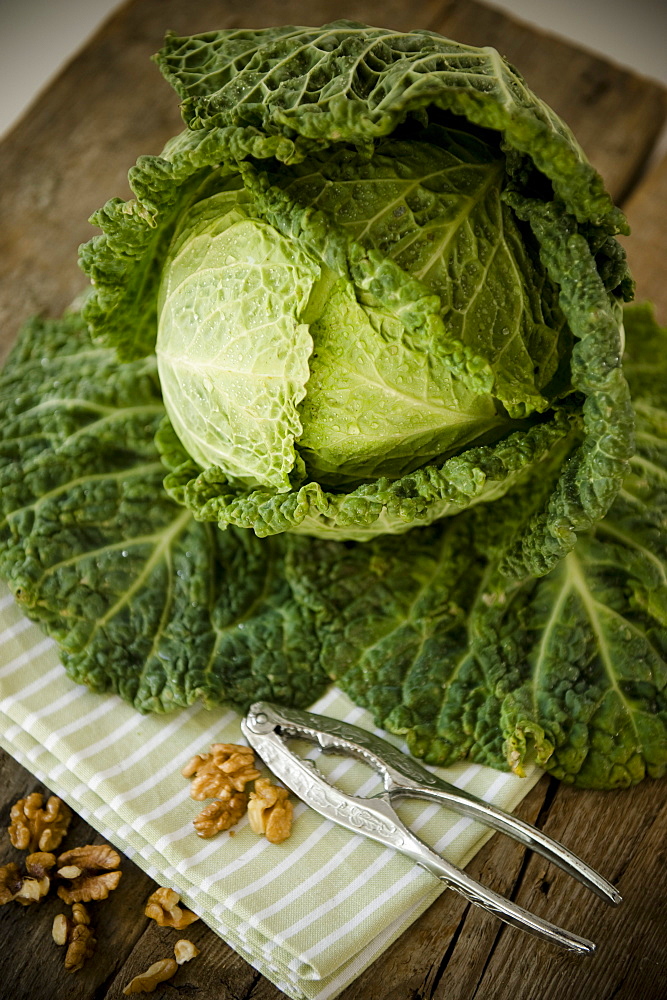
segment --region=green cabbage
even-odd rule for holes
[[[568,130],[492,49],[475,49],[420,31],[403,34],[343,21],[317,28],[233,30],[168,40],[156,60],[181,97],[188,128],[157,157],[142,156],[129,174],[135,200],[112,200],[92,218],[104,233],[82,248],[81,260],[95,287],[84,313],[94,337],[128,360],[155,352],[168,418],[185,453],[175,464],[168,444],[166,489],[200,519],[254,530],[259,537],[288,531],[350,541],[405,531],[500,497],[527,478],[549,478],[550,487],[511,558],[529,572],[543,572],[569,551],[580,532],[604,515],[617,491],[632,448],[632,413],[621,367],[621,303],[632,294],[623,253],[614,237],[626,224]]]

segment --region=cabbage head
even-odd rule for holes
[[[109,201],[92,219],[103,233],[81,248],[81,263],[95,286],[84,312],[93,336],[127,361],[155,353],[167,416],[157,435],[170,495],[204,521],[254,530],[259,537],[291,531],[344,541],[402,532],[499,497],[527,482],[536,484],[508,558],[518,572],[545,573],[612,504],[632,450],[632,413],[622,369],[622,303],[633,290],[617,236],[627,225],[567,128],[493,49],[467,47],[426,31],[398,33],[341,20],[319,28],[290,27],[230,30],[167,40],[156,61],[181,98],[187,128],[157,156],[142,156],[129,174],[134,199]]]

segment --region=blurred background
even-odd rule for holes
[[[0,136],[9,130],[39,93],[90,37],[101,23],[124,4],[118,0],[0,0]],[[518,18],[568,39],[667,85],[667,0],[568,0],[494,0],[489,6],[500,8]]]

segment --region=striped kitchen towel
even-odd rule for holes
[[[98,696],[68,680],[53,642],[23,617],[4,586],[0,586],[0,745],[160,884],[176,888],[186,904],[248,961],[292,999],[329,1000],[339,994],[438,896],[443,884],[404,856],[330,823],[299,802],[296,806],[292,837],[277,846],[254,834],[243,819],[234,834],[201,841],[191,823],[201,806],[189,797],[189,784],[179,772],[193,754],[207,751],[211,742],[242,742],[237,712],[224,708],[208,710],[198,704],[169,716],[142,716],[116,696]],[[488,829],[429,804],[410,802],[403,807],[412,829],[458,865],[465,865],[490,835]],[[477,765],[462,764],[436,773],[511,811],[541,775],[536,768],[524,780]],[[334,687],[312,710],[376,731],[370,716]],[[335,757],[327,762],[341,787],[368,795],[377,788],[377,780],[363,764]]]

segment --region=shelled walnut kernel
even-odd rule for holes
[[[182,770],[183,777],[191,778],[190,796],[198,802],[210,798],[220,798],[222,792],[232,789],[238,792],[243,792],[247,783],[259,777],[260,773],[254,766],[254,752],[250,747],[232,744],[212,744],[210,754],[199,754],[192,758]]]
[[[290,836],[293,812],[292,805],[288,798],[289,793],[287,789],[275,785],[267,778],[260,778],[255,782],[254,789],[251,793],[248,808],[248,818],[251,829],[256,833],[265,835],[270,842],[276,844],[283,842]]]
[[[97,942],[90,927],[81,924],[74,926],[71,939],[69,942],[65,958],[64,966],[67,971],[74,972],[80,970],[88,958],[92,957]]]
[[[21,872],[18,865],[14,863],[10,863],[0,868],[0,906],[13,901],[25,906],[39,901],[48,893],[50,886],[50,873],[57,861],[54,854],[46,852],[36,852],[27,856],[25,863],[25,871]]]
[[[65,913],[58,913],[53,921],[52,928],[52,937],[54,941],[58,946],[62,946],[66,944],[69,933],[71,922]]]
[[[8,832],[12,845],[21,850],[49,852],[58,848],[68,829],[71,819],[71,811],[57,796],[50,796],[44,808],[42,793],[35,792],[16,802],[11,808]]]
[[[181,965],[195,957],[199,954],[199,950],[194,944],[194,943],[186,939],[179,939],[174,946],[174,956],[178,965]]]
[[[273,785],[269,779],[261,777],[255,765],[253,748],[241,745],[220,743],[211,745],[211,753],[195,755],[182,769],[182,776],[191,779],[190,795],[194,800],[214,799],[194,819],[193,824],[198,835],[203,838],[210,838],[223,831],[232,829],[248,810],[251,828],[256,832],[265,834],[268,840],[277,844],[290,837],[293,811],[286,789]],[[255,784],[249,800],[245,788],[252,780]]]
[[[118,869],[121,860],[119,854],[112,848],[107,845],[86,845],[63,853],[58,858],[58,875],[70,881],[70,887],[62,886],[58,888],[58,896],[67,903],[86,902],[108,898],[109,892],[117,887],[122,874]]]
[[[195,817],[193,824],[198,835],[203,838],[209,838],[235,825],[240,820],[247,810],[248,800],[247,795],[243,792],[238,792],[230,789],[225,792],[221,792],[220,797],[209,804]]]
[[[159,984],[171,978],[178,969],[178,965],[175,959],[169,958],[158,961],[151,966],[145,972],[134,977],[122,992],[126,995],[153,992]]]
[[[180,898],[179,894],[170,888],[160,887],[149,896],[144,912],[146,916],[156,921],[159,926],[166,926],[178,929],[183,929],[199,919],[197,915],[186,909],[179,906]]]

